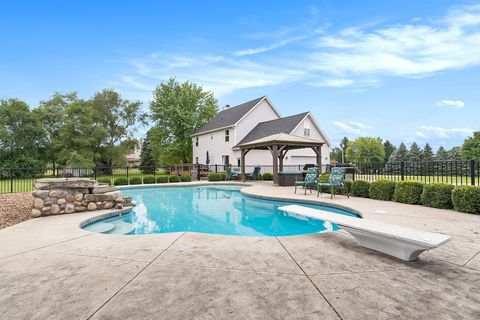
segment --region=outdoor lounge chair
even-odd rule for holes
[[[230,166],[228,166],[225,168],[226,172],[226,180],[232,180],[233,178],[237,179],[238,175],[237,173],[232,170]]]
[[[309,167],[305,176],[304,180],[299,181],[295,181],[295,194],[297,190],[297,186],[302,186],[305,190],[305,195],[308,188],[312,193],[312,188],[316,188],[316,180],[318,176],[318,170],[315,166],[310,168]]]
[[[317,183],[317,198],[322,192],[322,187],[326,187],[330,189],[331,197],[332,198],[333,198],[335,189],[345,190],[346,192],[347,198],[349,198],[349,194],[348,191],[345,186],[344,181],[345,177],[346,169],[345,167],[333,167],[330,174],[328,183]]]
[[[256,180],[258,176],[260,176],[261,167],[260,166],[256,166],[251,174],[248,175],[251,180]]]
[[[443,234],[428,232],[382,222],[349,216],[301,206],[297,205],[289,205],[277,208],[290,214],[333,223],[339,226],[348,232],[358,241],[359,245],[371,249],[390,255],[405,261],[415,261],[423,251],[439,247],[451,240],[449,236]]]

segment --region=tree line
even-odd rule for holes
[[[26,102],[16,98],[0,99],[0,168],[40,168],[48,166],[64,166],[89,168],[127,165],[125,156],[141,143],[136,137],[137,130],[146,125],[150,127],[143,142],[142,162],[147,165],[191,162],[192,155],[191,144],[191,134],[214,116],[218,111],[217,101],[212,93],[195,84],[188,82],[181,83],[172,78],[157,86],[153,92],[153,98],[148,107],[148,112],[144,112],[141,101],[130,101],[122,98],[120,94],[113,89],[105,89],[94,94],[91,98],[85,99],[79,98],[77,93],[54,93],[51,98],[40,102],[38,106],[31,108]]]
[[[408,149],[403,141],[397,147],[388,140],[383,141],[380,137],[360,137],[350,141],[346,136],[342,139],[338,147],[333,148],[331,152],[331,160],[340,163],[391,163],[401,161],[444,161],[449,160],[453,161],[468,160],[480,160],[480,131],[475,131],[471,137],[466,138],[462,146],[457,146],[447,150],[441,145],[435,153],[428,142],[422,149],[416,142],[412,143]]]

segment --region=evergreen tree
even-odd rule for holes
[[[436,153],[435,160],[439,161],[443,161],[448,160],[448,153],[443,146],[440,146]]]
[[[149,131],[144,139],[142,144],[141,155],[140,154],[141,161],[140,165],[144,173],[153,173],[155,169],[152,167],[156,167],[157,164],[154,158],[153,153],[151,139],[150,131]]]
[[[409,153],[404,143],[402,142],[397,149],[395,155],[395,159],[392,161],[407,161],[409,158]]]
[[[384,146],[385,156],[385,162],[388,162],[391,156],[394,152],[396,149],[396,147],[391,143],[387,140],[386,140],[383,145]]]
[[[433,151],[431,147],[427,142],[423,150],[421,158],[422,161],[431,161],[435,158],[434,157]]]
[[[413,142],[408,153],[408,160],[411,161],[420,161],[421,159],[422,151],[418,145],[417,143]]]
[[[460,161],[462,160],[461,151],[461,147],[457,147],[459,146],[451,148],[447,153],[448,153],[448,159],[454,161]]]

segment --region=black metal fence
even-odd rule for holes
[[[55,168],[0,168],[0,193],[28,192],[33,191],[33,183],[36,179],[45,178],[76,177],[89,177],[94,179],[107,180],[113,183],[115,179],[121,177],[129,179],[133,177],[155,176],[167,174],[191,174],[202,179],[206,179],[208,173],[215,172],[219,173],[226,172],[227,166],[216,164],[207,165],[201,164],[184,164],[180,165],[146,167],[108,167],[86,168],[65,168],[61,167]],[[383,179],[398,181],[407,180],[414,180],[426,183],[442,182],[457,185],[480,185],[480,160],[473,160],[469,161],[444,161],[414,162],[366,163],[349,164],[352,168],[349,172],[349,178],[353,180],[363,180],[372,181]],[[284,165],[283,171],[296,172],[303,170],[303,165]],[[273,165],[260,165],[261,173],[272,173]],[[246,172],[252,172],[257,165],[246,165]],[[328,165],[322,168],[322,172],[328,171]]]
[[[456,185],[480,185],[480,160],[469,160],[467,161],[405,161],[381,163],[358,163],[352,165],[354,169],[351,175],[353,180],[360,180],[375,181],[380,179],[395,180],[393,181],[413,180],[425,183],[448,183]]]

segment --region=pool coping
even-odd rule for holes
[[[161,188],[186,187],[220,185],[231,185],[244,186],[239,190],[242,195],[253,198],[265,200],[270,200],[282,202],[290,202],[298,204],[311,204],[350,211],[356,214],[361,218],[363,218],[363,214],[357,210],[346,206],[328,203],[320,200],[304,200],[266,195],[261,195],[253,193],[249,189],[253,186],[252,184],[237,182],[228,182],[225,181],[221,182],[188,182],[157,184],[147,184],[135,185],[117,186],[117,190],[151,188]],[[129,214],[133,210],[134,206],[130,206],[122,209],[111,210],[89,218],[79,223],[79,228],[87,232],[91,232],[92,231],[85,230],[84,227],[103,221]]]

